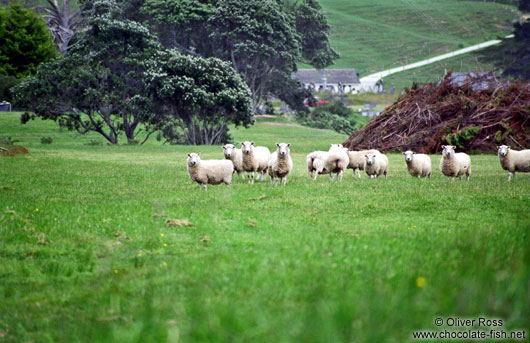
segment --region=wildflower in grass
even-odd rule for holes
[[[142,253],[140,253],[142,252],[138,253],[138,257],[142,257]]]
[[[119,233],[117,232],[115,232],[115,236],[119,236]]]
[[[412,229],[410,228],[412,227],[408,227],[408,230]]]
[[[164,237],[164,233],[160,233],[160,236],[163,237]]]
[[[165,243],[162,245],[165,247],[167,247],[167,244]]]
[[[415,283],[418,288],[422,288],[424,287],[426,283],[426,279],[425,278],[420,276],[420,277],[417,278]]]
[[[164,262],[162,264],[164,267],[168,265],[166,264],[168,263]]]
[[[416,225],[413,225],[413,228],[416,228]]]
[[[35,211],[38,212],[39,212],[39,208],[36,208]]]
[[[116,269],[114,269],[114,274],[118,274],[120,272]]]

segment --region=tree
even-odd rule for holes
[[[321,69],[333,64],[333,61],[340,56],[331,47],[328,35],[329,35],[330,27],[322,10],[320,3],[316,0],[306,0],[293,9],[296,17],[296,30],[301,36],[302,62],[311,65],[317,69]]]
[[[228,124],[243,125],[247,127],[252,121],[250,109],[250,91],[239,75],[231,68],[230,64],[215,58],[203,58],[191,56],[185,56],[174,50],[170,50],[149,73],[151,77],[150,90],[154,96],[160,116],[165,116],[160,121],[160,127],[165,138],[172,143],[181,143],[197,145],[226,143],[228,136]]]
[[[216,56],[232,63],[233,68],[240,74],[251,90],[254,111],[261,101],[267,90],[271,90],[268,84],[272,77],[282,74],[290,77],[291,73],[296,70],[296,63],[300,58],[299,36],[293,24],[293,17],[284,11],[276,1],[270,0],[219,0],[217,9],[208,20],[211,44],[216,47]]]
[[[329,26],[317,0],[305,0],[293,2],[277,0],[145,0],[140,12],[144,14],[152,27],[157,31],[161,41],[167,47],[173,47],[185,54],[191,54],[206,57],[217,57],[230,62],[246,82],[252,92],[254,111],[265,95],[271,95],[286,99],[292,108],[303,107],[304,92],[299,91],[300,83],[290,81],[292,72],[296,71],[296,63],[308,63],[318,68],[322,68],[332,63],[338,55],[331,49],[328,38]]]
[[[22,122],[39,117],[56,121],[62,126],[84,133],[91,131],[97,132],[111,143],[116,144],[120,134],[124,133],[128,141],[133,141],[141,123],[153,132],[156,119],[152,110],[153,103],[146,97],[147,81],[145,71],[154,64],[161,48],[155,37],[150,34],[146,28],[136,22],[115,20],[113,13],[118,10],[115,3],[111,1],[96,1],[93,6],[89,29],[81,39],[80,43],[63,57],[51,61],[40,66],[35,77],[27,78],[16,90],[16,96],[19,104],[33,111],[32,115],[24,114]]]
[[[70,9],[70,0],[62,0],[62,6],[60,6],[57,0],[47,0],[49,7],[42,6],[38,8],[42,10],[46,13],[43,17],[46,21],[49,28],[54,38],[56,44],[61,55],[64,55],[71,46],[70,42],[74,39],[82,22],[81,17],[81,7],[71,12]]]
[[[19,4],[10,4],[8,8],[0,8],[0,50],[0,74],[14,77],[20,79],[34,73],[38,65],[55,57],[57,53],[50,34],[47,29],[45,24],[37,15],[34,10],[29,9],[25,9]]]

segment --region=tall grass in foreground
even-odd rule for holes
[[[437,330],[433,323],[435,317],[474,318],[480,316],[504,319],[506,330],[525,329],[529,321],[530,237],[530,175],[522,175],[514,182],[508,183],[495,155],[473,155],[471,182],[451,182],[437,171],[439,156],[433,156],[433,179],[421,180],[409,177],[401,155],[389,154],[390,170],[387,180],[354,179],[350,170],[342,183],[329,182],[325,176],[311,182],[305,170],[305,154],[346,138],[330,131],[308,129],[289,124],[260,122],[250,129],[233,131],[236,142],[248,139],[272,149],[275,142],[291,142],[295,168],[285,187],[272,188],[268,182],[251,185],[236,177],[232,187],[218,186],[200,192],[187,176],[185,161],[187,152],[200,151],[204,158],[222,158],[221,147],[194,147],[159,145],[155,140],[144,146],[85,146],[94,137],[58,131],[53,124],[38,122],[19,127],[16,115],[1,113],[0,136],[12,136],[30,149],[32,155],[0,159],[0,342],[412,342],[411,331],[421,329]],[[193,226],[166,227],[166,219],[188,220]],[[39,144],[42,136],[53,136],[53,145]]]

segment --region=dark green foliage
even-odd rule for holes
[[[124,133],[128,140],[133,140],[140,122],[148,127],[156,121],[151,108],[153,104],[146,96],[147,81],[145,70],[154,63],[160,47],[155,37],[151,36],[146,28],[135,22],[125,20],[121,21],[112,19],[116,4],[111,1],[97,1],[92,8],[91,27],[85,34],[78,46],[62,58],[53,60],[40,66],[36,76],[23,81],[16,91],[19,104],[33,111],[33,115],[24,117],[23,121],[37,117],[57,121],[61,126],[84,133],[91,131],[97,132],[114,144],[118,142],[118,136]]]
[[[444,142],[448,144],[453,145],[460,149],[464,149],[468,141],[474,138],[477,133],[481,128],[481,126],[468,126],[452,134],[448,134],[443,138]]]
[[[199,57],[185,56],[174,50],[170,50],[162,56],[158,65],[150,69],[149,73],[151,80],[150,87],[158,114],[161,118],[160,125],[163,137],[171,143],[178,144],[208,145],[224,143],[229,141],[228,124],[242,125],[246,127],[251,124],[252,118],[250,111],[250,91],[239,75],[231,68],[229,63],[213,58],[204,59]]]
[[[42,137],[41,140],[41,144],[52,144],[53,140],[52,137],[48,137],[50,136],[46,137]]]
[[[317,0],[304,0],[294,11],[296,18],[296,30],[301,36],[302,61],[318,69],[324,68],[332,64],[335,59],[340,57],[331,47],[328,37],[330,31],[330,27],[320,4]]]
[[[32,9],[25,9],[19,4],[10,4],[8,8],[0,8],[0,74],[11,76],[20,79],[34,73],[39,64],[49,60],[57,55],[56,49],[53,43],[52,38],[44,22]]]
[[[254,111],[266,95],[273,95],[285,101],[294,109],[303,110],[303,99],[307,97],[306,93],[299,90],[300,85],[290,79],[292,72],[296,70],[296,64],[302,62],[321,68],[331,64],[337,55],[330,46],[328,37],[329,27],[318,2],[310,0],[292,3],[268,0],[203,0],[199,1],[159,0],[145,0],[139,14],[130,14],[136,17],[143,17],[157,33],[164,46],[178,49],[181,53],[211,57],[217,57],[231,63],[233,68],[240,74],[251,90]]]
[[[342,102],[337,101],[335,102],[331,102],[327,104],[316,107],[313,111],[313,115],[316,115],[325,112],[329,112],[329,113],[337,115],[344,118],[348,118],[353,114],[353,110],[344,105]]]
[[[16,85],[20,82],[16,77],[2,74],[0,74],[0,102],[3,101],[7,101],[12,102],[13,98],[10,89]]]
[[[350,135],[355,129],[355,122],[353,121],[351,122],[344,118],[336,114],[325,111],[313,111],[312,113],[308,114],[304,112],[297,112],[297,121],[301,124],[305,126],[322,129],[329,129],[341,133]]]

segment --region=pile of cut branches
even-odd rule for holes
[[[365,127],[352,133],[344,144],[349,150],[376,149],[383,151],[404,151],[409,149],[418,152],[434,154],[440,152],[442,144],[456,145],[459,150],[469,151],[494,152],[497,145],[505,144],[517,149],[530,149],[530,82],[502,82],[495,79],[492,73],[476,77],[468,76],[463,82],[456,82],[449,73],[438,83],[428,83],[421,87],[415,85],[390,106],[379,116],[375,118]]]

